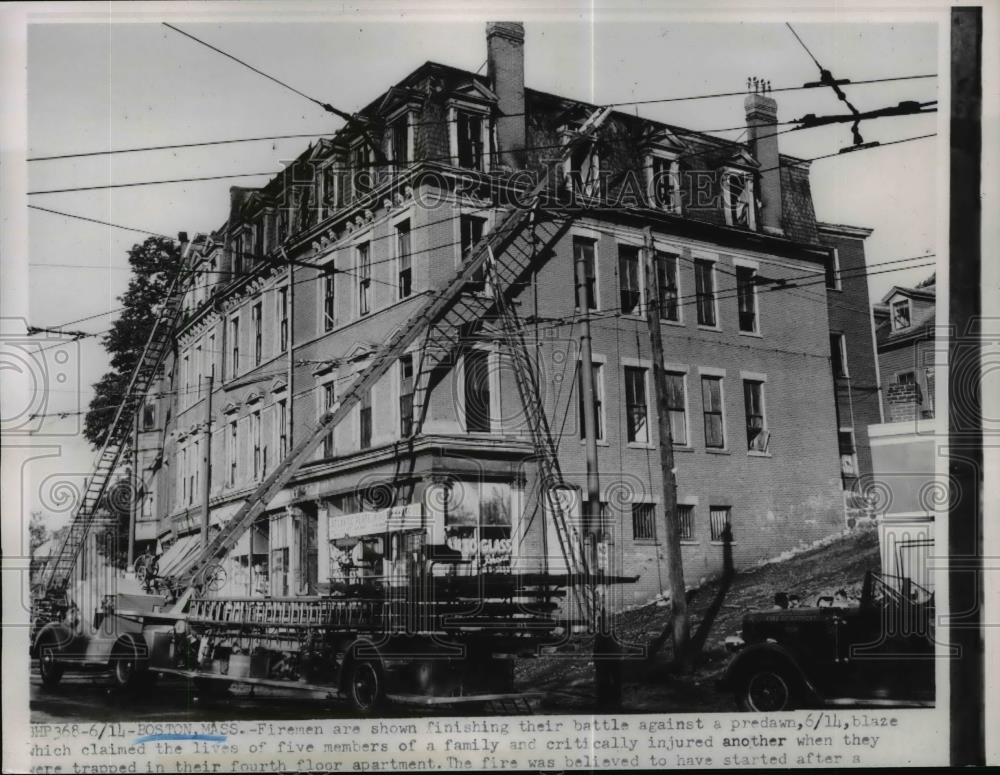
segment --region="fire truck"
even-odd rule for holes
[[[507,299],[531,269],[536,256],[563,233],[571,216],[536,229],[535,209],[549,191],[543,179],[517,207],[509,207],[495,229],[482,238],[453,277],[388,338],[374,358],[214,536],[205,540],[199,551],[150,590],[100,595],[92,618],[68,615],[71,577],[90,530],[100,521],[112,475],[128,443],[133,419],[168,348],[190,275],[179,274],[168,294],[98,458],[97,467],[59,552],[49,565],[43,595],[36,601],[31,653],[38,658],[44,685],[55,686],[66,668],[109,668],[118,687],[135,690],[159,673],[193,680],[201,694],[212,695],[233,683],[308,690],[346,699],[360,713],[370,712],[386,701],[421,703],[515,703],[524,697],[513,692],[513,661],[565,643],[575,629],[594,624],[601,612],[601,588],[630,580],[595,575],[577,525],[568,517],[555,443],[539,399],[539,388],[514,305]],[[464,337],[488,316],[500,322],[534,448],[547,518],[551,520],[565,572],[521,572],[484,565],[445,539],[443,525],[425,502],[373,513],[357,527],[358,561],[332,577],[324,594],[307,597],[234,597],[217,594],[225,581],[225,557],[316,448],[418,337],[424,338],[418,382],[448,360]],[[585,122],[563,152],[566,157],[592,138],[611,110],[601,108]],[[482,293],[484,275],[490,279],[491,293]]]

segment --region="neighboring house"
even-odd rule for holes
[[[874,329],[870,308],[864,241],[871,233],[872,229],[835,224],[819,223],[818,228],[820,241],[832,248],[832,262],[827,266],[826,285],[830,331],[831,369],[837,416],[836,423],[846,512],[850,523],[864,515],[864,502],[857,497],[859,482],[873,471],[867,426],[881,421],[879,390],[879,369],[873,345]]]
[[[908,402],[891,402],[891,396],[905,393],[914,395],[917,419],[932,419],[935,415],[935,295],[936,287],[933,277],[914,288],[893,287],[873,309],[880,372],[882,376],[884,416],[887,422],[913,419],[908,416],[898,418],[893,416],[893,407],[907,407],[903,411],[908,414],[910,407]]]
[[[883,568],[887,573],[908,578],[927,588],[933,588],[930,560],[934,544],[934,519],[936,510],[947,503],[947,485],[937,477],[939,437],[935,417],[935,286],[933,277],[913,288],[893,287],[874,308],[880,370],[883,383],[884,423],[869,427],[874,466],[871,482],[867,487],[872,496],[872,507],[879,521]]]
[[[622,113],[613,113],[593,143],[553,171],[545,164],[597,108],[524,87],[523,28],[515,23],[490,23],[486,76],[429,62],[386,91],[360,112],[368,131],[345,129],[320,141],[261,189],[232,188],[228,221],[192,244],[186,260],[202,273],[149,411],[164,446],[150,480],[160,548],[174,561],[197,549],[204,489],[204,459],[209,451],[211,523],[220,525],[238,509],[392,334],[459,266],[483,235],[503,218],[500,202],[524,195],[536,174],[553,174],[568,205],[537,211],[535,270],[521,279],[515,301],[540,377],[540,399],[558,441],[569,504],[578,519],[587,488],[578,366],[580,328],[574,295],[574,259],[586,262],[591,307],[602,522],[582,527],[597,563],[640,580],[624,589],[622,603],[644,603],[666,587],[665,529],[641,246],[650,227],[657,266],[685,570],[690,582],[720,572],[727,557],[739,568],[843,529],[844,428],[855,431],[856,466],[867,466],[861,415],[872,411],[859,386],[852,399],[835,392],[830,355],[831,327],[847,329],[852,386],[874,384],[870,335],[830,305],[824,289],[794,290],[795,281],[823,276],[838,251],[842,262],[863,267],[863,229],[816,224],[806,163],[778,154],[776,102],[764,93],[746,97],[749,142],[745,145]],[[230,552],[225,594],[311,595],[378,559],[404,571],[423,543],[444,544],[467,559],[467,572],[560,566],[508,357],[495,321],[487,321],[470,336],[448,367],[422,376],[420,342],[363,399]],[[828,299],[868,308],[865,282],[846,281]],[[207,376],[213,374],[211,447],[206,446]]]

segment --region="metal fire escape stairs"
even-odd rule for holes
[[[217,559],[225,555],[286,485],[328,434],[338,426],[420,336],[427,337],[413,402],[426,408],[426,388],[422,397],[419,392],[435,366],[427,359],[441,363],[462,345],[468,333],[496,308],[496,300],[510,289],[510,283],[528,271],[536,255],[535,232],[527,227],[533,223],[534,206],[550,188],[549,180],[544,177],[517,206],[510,207],[498,226],[483,238],[450,281],[440,290],[430,294],[421,306],[385,343],[334,404],[295,445],[191,563],[174,575],[172,581],[175,588],[183,591],[174,605],[175,612],[184,611],[190,600],[212,577]],[[583,143],[587,143],[611,112],[611,108],[601,108],[593,113],[563,150],[560,163]],[[490,255],[499,256],[504,269],[493,273],[499,280],[492,295],[468,292],[469,287],[482,286]],[[566,559],[574,573],[586,574],[586,567],[577,563],[580,552],[572,551]],[[551,230],[547,244],[563,231],[557,223],[549,223]],[[561,534],[568,537],[572,533],[565,523]]]
[[[159,366],[170,349],[182,309],[182,302],[194,273],[183,270],[184,252],[182,243],[182,266],[168,288],[167,294],[159,310],[149,337],[134,369],[124,395],[109,426],[93,472],[86,484],[81,498],[57,554],[46,567],[43,582],[47,597],[57,597],[64,593],[75,566],[85,545],[88,534],[99,518],[107,500],[109,483],[125,450],[131,446],[130,436],[136,415],[145,399]]]

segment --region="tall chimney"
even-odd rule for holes
[[[519,22],[488,22],[486,28],[488,58],[487,63],[487,74],[492,88],[498,96],[499,116],[496,123],[496,139],[501,163],[515,169],[523,168],[526,142],[525,99],[524,88],[524,25]]]
[[[751,150],[762,170],[760,179],[761,218],[763,229],[767,232],[775,234],[783,234],[782,223],[782,203],[777,133],[777,104],[774,99],[762,93],[755,92],[747,95],[744,103],[746,115],[748,137]]]

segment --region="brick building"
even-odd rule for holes
[[[850,339],[848,359],[859,380],[874,385],[871,333],[828,304],[824,288],[784,289],[798,279],[823,277],[838,254],[843,266],[863,266],[864,230],[815,222],[806,163],[780,154],[773,132],[778,106],[768,94],[747,94],[748,144],[736,143],[623,113],[611,113],[594,141],[556,169],[549,161],[597,107],[524,88],[524,29],[517,23],[491,23],[487,29],[488,67],[486,76],[428,62],[380,95],[331,140],[319,140],[262,189],[233,188],[226,223],[193,241],[186,261],[200,272],[162,382],[144,415],[144,433],[162,439],[162,453],[150,467],[145,522],[155,522],[166,573],[198,549],[208,461],[208,508],[212,526],[226,521],[384,343],[456,270],[475,244],[540,175],[549,176],[556,192],[535,215],[535,260],[510,295],[540,375],[540,400],[555,434],[572,513],[580,514],[586,474],[579,382],[579,325],[574,293],[574,258],[588,266],[602,521],[583,526],[598,564],[640,577],[623,591],[623,604],[644,603],[666,587],[664,524],[641,248],[648,228],[655,249],[686,573],[690,582],[719,573],[727,553],[738,568],[838,531],[845,525],[839,434],[871,407],[843,403],[831,373],[831,331],[840,330]],[[466,559],[465,572],[558,566],[518,395],[495,319],[467,333],[445,366],[423,380],[420,344],[391,370],[300,470],[229,556],[224,594],[313,595],[346,573],[401,572],[420,542],[446,546]],[[846,280],[829,294],[843,305],[868,306],[866,285]],[[485,284],[468,292],[490,294]]]

